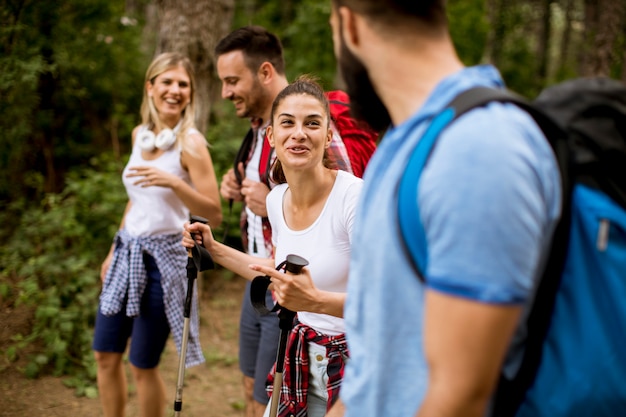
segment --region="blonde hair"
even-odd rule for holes
[[[179,145],[182,150],[192,155],[196,155],[192,144],[187,138],[187,134],[189,129],[195,128],[195,104],[196,85],[193,66],[190,60],[185,56],[179,53],[173,52],[166,52],[158,55],[151,63],[146,72],[144,84],[143,97],[140,110],[142,120],[142,124],[147,125],[148,129],[160,131],[168,127],[162,122],[152,99],[148,95],[147,87],[146,86],[149,81],[152,85],[159,75],[176,67],[181,66],[186,72],[190,80],[190,102],[183,111],[181,117],[181,126],[177,133],[175,144]]]

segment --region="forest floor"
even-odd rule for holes
[[[243,417],[243,398],[240,372],[238,365],[238,331],[240,307],[245,281],[218,270],[205,274],[200,283],[201,342],[206,360],[205,364],[187,369],[185,373],[181,415],[185,417],[215,416],[226,417]],[[76,397],[73,389],[66,387],[61,378],[46,376],[35,379],[28,379],[18,370],[19,360],[15,366],[0,367],[0,417],[54,417],[58,416],[97,417],[103,416],[98,398]],[[172,416],[178,369],[178,356],[171,336],[161,360],[161,371],[167,390],[167,416]],[[1,311],[0,316],[0,339],[17,326],[24,325],[18,321],[29,320],[27,312],[11,311]],[[132,384],[132,379],[128,373],[129,395],[126,417],[138,417],[136,393]]]

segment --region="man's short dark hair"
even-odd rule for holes
[[[279,74],[285,75],[285,65],[283,55],[283,48],[280,40],[277,36],[260,26],[246,26],[235,30],[222,39],[215,48],[215,56],[218,57],[224,54],[235,51],[242,51],[246,64],[251,71],[256,71],[264,61],[271,63]]]
[[[332,0],[334,7],[345,6],[354,11],[370,18],[373,23],[376,23],[385,28],[402,30],[407,27],[416,27],[415,22],[419,23],[418,27],[437,31],[447,27],[447,18],[446,13],[445,0]]]

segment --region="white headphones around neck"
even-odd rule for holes
[[[148,151],[152,151],[156,148],[163,150],[167,150],[172,147],[176,140],[176,135],[180,128],[182,121],[177,124],[173,130],[168,128],[163,129],[157,136],[152,131],[146,128],[137,136],[138,146],[143,150]]]

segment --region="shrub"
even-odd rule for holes
[[[91,350],[92,331],[100,284],[99,272],[101,263],[109,248],[125,207],[126,195],[120,180],[122,163],[107,156],[90,161],[90,166],[69,173],[65,188],[60,194],[47,194],[39,205],[29,206],[21,202],[13,202],[6,215],[18,218],[12,234],[0,248],[0,282],[17,282],[15,290],[5,292],[17,304],[23,303],[35,309],[33,327],[13,337],[14,345],[10,350],[12,357],[28,346],[36,345],[36,354],[32,355],[24,369],[26,376],[35,377],[46,370],[57,376],[70,375],[84,384],[74,383],[79,393],[95,392],[84,387],[95,380],[95,368]],[[21,216],[14,215],[21,211]]]

